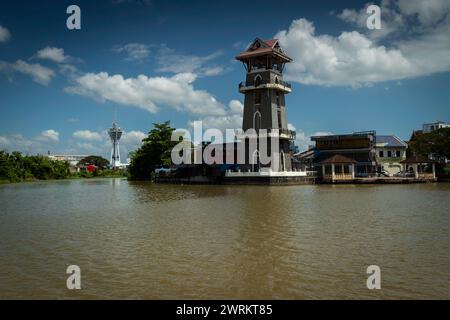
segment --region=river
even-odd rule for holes
[[[324,299],[413,299],[450,299],[450,184],[373,185],[245,186],[156,185],[144,182],[131,182],[121,179],[87,179],[0,185],[0,298],[39,299],[49,298],[82,299]],[[81,270],[81,290],[68,290],[66,286],[66,267],[77,264]],[[366,269],[371,264],[381,268],[381,290],[368,290]]]

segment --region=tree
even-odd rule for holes
[[[172,162],[171,159],[171,151],[178,142],[176,141],[171,141],[172,132],[176,130],[170,126],[170,120],[163,123],[154,123],[154,128],[149,132],[147,137],[142,140],[143,144],[139,149],[131,153],[131,162],[129,167],[130,179],[137,180],[150,180],[153,175],[154,169],[159,166],[170,166]]]
[[[410,143],[411,152],[422,155],[427,156],[433,154],[436,158],[441,159],[446,158],[450,158],[450,128],[441,128],[428,133],[423,133],[416,136],[414,138]]]
[[[109,161],[103,157],[92,155],[89,156],[84,158],[78,162],[79,167],[80,166],[93,165],[101,169],[105,169],[109,164]]]
[[[41,180],[52,179],[63,179],[70,176],[69,163],[64,161],[55,161],[43,156],[24,156],[19,152],[13,152],[10,154],[4,151],[0,151],[0,179],[5,179],[11,182],[18,182],[26,180],[41,179]]]

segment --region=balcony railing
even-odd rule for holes
[[[296,131],[291,130],[287,129],[255,129],[258,134],[259,135],[263,135],[264,130],[267,135],[279,136],[283,136],[288,138],[289,139],[295,140],[296,136]]]
[[[291,84],[285,81],[278,80],[276,81],[266,80],[262,80],[257,82],[255,81],[248,81],[244,83],[244,82],[239,83],[239,89],[247,87],[252,87],[257,88],[260,86],[266,85],[269,84],[274,85],[278,85],[291,89]]]

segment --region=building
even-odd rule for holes
[[[438,129],[450,127],[450,124],[441,121],[437,121],[433,123],[427,123],[423,124],[422,131],[424,133],[428,133]]]
[[[308,165],[312,162],[315,168],[320,173],[323,168],[324,163],[330,165],[326,160],[334,156],[338,155],[341,161],[343,156],[348,159],[354,160],[354,176],[359,177],[366,177],[379,175],[388,176],[392,176],[402,171],[403,166],[400,162],[406,159],[406,152],[408,145],[403,141],[394,135],[376,135],[376,131],[367,131],[350,134],[338,135],[314,136],[310,139],[317,144],[313,149],[297,155],[297,159],[304,165]],[[336,162],[337,165],[343,162]]]
[[[423,156],[417,155],[413,155],[401,161],[403,167],[403,171],[405,176],[409,173],[411,173],[411,176],[417,179],[423,179],[432,181],[436,180],[436,170],[435,165],[437,162],[429,159]]]
[[[406,143],[394,135],[377,135],[375,143],[375,159],[378,166],[377,171],[383,174],[390,176],[397,174],[403,170],[401,162],[406,159],[406,151],[408,147],[407,143]]]
[[[339,135],[314,136],[310,138],[315,144],[313,162],[316,170],[320,173],[324,163],[328,163],[323,161],[339,154],[341,160],[344,157],[355,161],[354,163],[354,175],[360,177],[367,177],[376,173],[376,160],[374,147],[376,143],[376,133],[372,131],[349,134]]]
[[[254,129],[259,139],[261,130],[265,129],[267,133],[268,145],[270,147],[270,139],[274,138],[278,140],[278,151],[266,150],[273,157],[270,165],[260,163],[260,150],[251,151],[246,143],[246,167],[253,172],[270,166],[273,171],[292,171],[291,159],[290,142],[295,139],[295,131],[289,130],[288,125],[286,111],[285,94],[292,92],[291,85],[283,80],[283,71],[286,63],[292,62],[291,58],[286,55],[281,48],[277,39],[263,40],[256,38],[247,50],[236,56],[237,60],[242,62],[246,71],[246,81],[239,84],[239,91],[244,94],[243,130]]]
[[[327,182],[349,181],[355,179],[355,166],[357,162],[353,159],[340,154],[336,154],[324,160],[319,163],[321,167],[322,171],[322,181]]]
[[[59,154],[52,154],[49,152],[47,156],[50,160],[61,161],[67,161],[71,167],[75,167],[78,163],[81,160],[89,156],[87,155],[79,155]]]
[[[263,40],[256,38],[246,50],[235,57],[238,61],[242,62],[246,72],[245,81],[240,83],[238,87],[240,93],[244,94],[244,100],[242,134],[237,134],[235,141],[221,144],[207,143],[194,147],[188,146],[196,153],[203,153],[202,161],[198,163],[177,165],[170,177],[158,177],[157,181],[177,183],[219,183],[242,184],[310,184],[315,182],[315,178],[299,167],[293,167],[293,154],[296,150],[294,143],[296,132],[288,129],[285,95],[292,91],[291,85],[283,80],[283,71],[286,64],[292,61],[282,50],[277,39]],[[201,159],[196,154],[193,159]]]

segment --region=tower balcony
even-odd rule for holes
[[[245,136],[250,138],[267,137],[273,137],[283,139],[291,140],[295,140],[296,138],[296,131],[291,130],[287,129],[279,129],[276,128],[272,129],[261,129],[261,131],[257,129],[256,129],[254,134],[251,134],[245,133]],[[243,136],[238,136],[238,138],[243,138]]]
[[[239,92],[241,93],[245,93],[245,92],[257,89],[277,89],[286,93],[288,93],[292,92],[291,84],[287,82],[283,81],[279,81],[273,82],[275,81],[266,80],[268,81],[261,81],[257,83],[251,82],[241,82],[239,85]]]
[[[291,130],[287,129],[276,129],[274,131],[276,132],[278,130],[278,134],[280,138],[284,139],[295,140],[296,138],[296,131]]]

